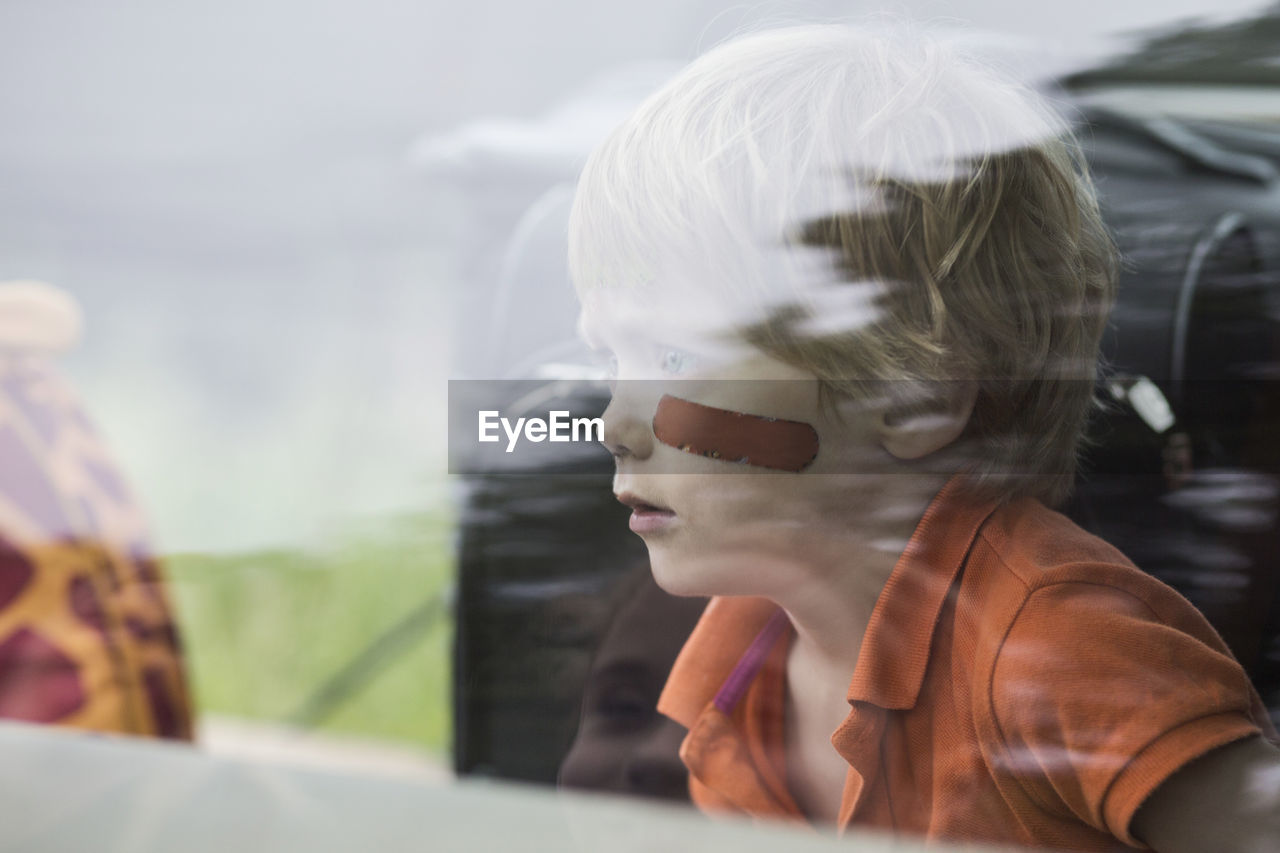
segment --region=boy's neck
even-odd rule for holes
[[[828,826],[836,821],[847,768],[843,758],[830,747],[829,739],[850,712],[847,697],[866,631],[880,595],[927,507],[948,478],[903,475],[891,477],[877,496],[882,508],[893,507],[893,512],[860,513],[863,518],[874,516],[894,520],[858,531],[860,537],[835,536],[843,552],[828,554],[806,579],[771,598],[786,611],[796,632],[787,657],[784,723],[788,787],[799,808],[812,820]]]
[[[890,478],[880,498],[882,505],[894,507],[887,520],[856,538],[839,537],[844,553],[828,555],[805,579],[770,597],[786,611],[797,633],[787,667],[819,677],[848,712],[844,697],[858,661],[862,641],[878,599],[895,566],[930,502],[946,483],[946,476],[901,475]]]

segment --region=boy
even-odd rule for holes
[[[648,101],[592,155],[579,184],[570,230],[571,269],[583,304],[583,334],[613,358],[616,380],[604,438],[616,461],[615,493],[634,510],[630,526],[646,540],[657,583],[677,595],[717,595],[681,653],[658,707],[690,730],[680,751],[702,808],[951,839],[1101,850],[1148,845],[1162,851],[1277,848],[1280,766],[1263,706],[1219,638],[1190,605],[1048,507],[1066,495],[1092,396],[1099,342],[1114,289],[1114,253],[1065,125],[1031,92],[929,39],[835,27],[801,27],[738,39],[704,56]]]

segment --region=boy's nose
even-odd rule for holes
[[[618,382],[615,388],[609,405],[603,415],[603,443],[617,460],[629,457],[641,460],[646,459],[652,454],[654,441],[652,419],[655,406],[641,387],[635,387],[646,384],[637,382]]]

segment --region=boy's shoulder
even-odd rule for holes
[[[985,672],[997,700],[1004,686],[1025,676],[1091,681],[1136,665],[1150,679],[1204,676],[1210,669],[1246,696],[1251,690],[1247,677],[1209,621],[1178,592],[1140,569],[1118,549],[1031,497],[997,507],[977,530],[956,591],[956,617],[960,630],[977,638],[975,663]],[[1050,684],[1036,694],[1051,695]]]
[[[1140,569],[1113,545],[1081,528],[1070,519],[1033,498],[1023,498],[996,508],[981,525],[966,563],[964,583],[979,588],[994,618],[1001,609],[1005,617],[1021,620],[1042,613],[1040,603],[1054,598],[1064,604],[1080,599],[1091,603],[1076,617],[1085,616],[1103,600],[1123,609],[1136,608],[1158,621],[1168,621],[1217,640],[1217,634],[1193,606],[1174,590]]]
[[[1001,506],[986,519],[974,540],[956,596],[957,635],[974,637],[966,660],[977,733],[990,766],[1003,768],[1031,798],[1053,812],[1064,809],[1131,844],[1129,822],[1143,800],[1178,768],[1213,748],[1269,729],[1262,706],[1244,671],[1206,619],[1174,590],[1141,571],[1119,551],[1033,499]]]
[[[1070,577],[1088,578],[1097,575],[1103,567],[1120,568],[1142,574],[1124,554],[1107,542],[1081,528],[1070,519],[1033,498],[1022,498],[997,507],[986,519],[979,530],[975,544],[975,556],[989,556],[1000,560],[1008,571],[1028,588],[1032,589]]]

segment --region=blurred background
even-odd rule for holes
[[[1280,123],[1280,6],[1236,0],[1036,4],[1009,1],[741,3],[705,0],[564,3],[242,0],[196,5],[140,0],[116,4],[7,0],[0,4],[0,279],[43,279],[73,296],[84,316],[79,344],[58,358],[150,520],[153,547],[165,560],[196,713],[208,744],[233,751],[299,728],[390,744],[416,768],[448,764],[452,740],[457,522],[468,497],[446,471],[447,380],[534,377],[542,365],[574,363],[573,305],[558,242],[576,168],[613,123],[678,66],[732,33],[759,24],[890,12],[962,31],[1035,78],[1064,80],[1082,101],[1141,121],[1164,114],[1231,124],[1230,150],[1267,161],[1269,137],[1248,134]],[[1202,221],[1172,233],[1159,212],[1179,204],[1173,191],[1118,215],[1133,233],[1162,234],[1177,279]],[[1218,165],[1179,154],[1184,172],[1225,171],[1227,184],[1253,181],[1243,208],[1276,211],[1272,179],[1257,159]],[[544,778],[557,755],[515,763],[506,776]],[[477,745],[463,769],[497,761]]]

